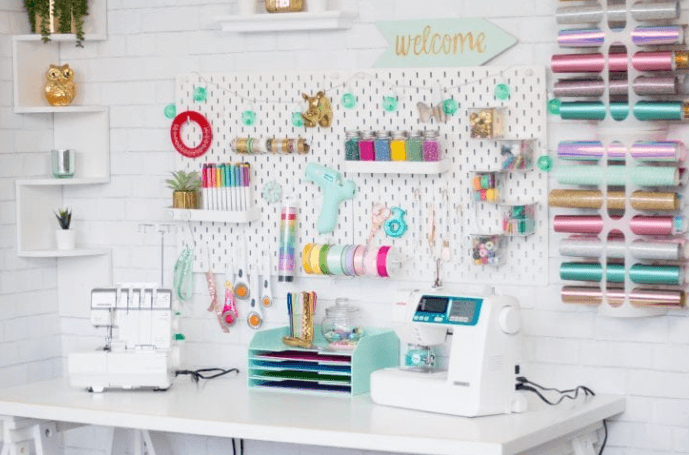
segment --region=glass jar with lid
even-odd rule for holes
[[[357,130],[353,130],[345,129],[345,160],[350,161],[357,161],[360,159],[359,142],[361,137],[361,133]]]
[[[440,131],[434,130],[424,132],[423,155],[425,161],[438,161],[440,158],[440,148],[438,140],[439,132]]]
[[[358,341],[364,334],[364,330],[361,316],[358,308],[349,304],[347,299],[341,298],[336,300],[335,305],[326,308],[326,315],[321,325],[321,332],[331,348],[348,349],[353,349]]]

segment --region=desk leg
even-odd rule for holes
[[[594,436],[590,435],[585,435],[572,439],[572,445],[575,455],[596,455],[596,451],[594,449]]]
[[[53,422],[10,417],[3,418],[3,448],[0,455],[27,455],[31,453],[31,446],[33,445],[36,455],[58,455],[59,451],[59,439],[56,424]]]
[[[135,429],[113,428],[111,435],[110,452],[106,455],[124,455],[130,453],[134,455],[164,455],[172,452],[163,450],[158,450],[155,448],[163,445],[158,442],[155,445],[148,430]],[[133,451],[131,450],[130,441],[133,445]]]

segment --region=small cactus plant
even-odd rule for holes
[[[72,214],[71,209],[67,208],[63,209],[59,209],[55,214],[56,217],[60,226],[64,230],[68,230],[70,227]]]

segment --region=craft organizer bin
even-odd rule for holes
[[[194,271],[224,273],[227,258],[236,255],[238,237],[246,237],[250,264],[257,264],[266,251],[277,255],[281,204],[269,204],[259,196],[266,182],[277,181],[282,185],[283,197],[295,196],[299,207],[296,247],[299,252],[307,243],[360,244],[367,240],[371,226],[371,208],[374,203],[405,209],[408,231],[401,238],[389,238],[379,231],[371,245],[389,244],[402,254],[405,264],[396,280],[434,281],[436,266],[427,241],[429,209],[434,206],[437,217],[437,249],[447,240],[451,256],[442,264],[444,282],[496,283],[545,285],[548,277],[547,205],[538,203],[534,235],[510,239],[510,253],[499,268],[476,266],[470,255],[472,233],[501,231],[502,215],[500,207],[487,204],[476,215],[472,209],[471,176],[478,170],[501,170],[504,160],[500,149],[505,140],[533,140],[535,157],[543,153],[546,137],[545,67],[541,66],[381,69],[354,72],[338,71],[309,71],[269,73],[187,74],[177,76],[176,111],[195,110],[205,115],[213,127],[213,143],[206,155],[196,159],[176,157],[176,169],[197,170],[203,162],[244,161],[252,164],[255,200],[260,218],[245,217],[250,223],[242,224],[224,223],[217,219],[189,220],[196,246],[208,247],[210,254],[195,254]],[[345,130],[398,131],[439,130],[438,138],[443,151],[443,159],[436,162],[354,162],[345,160]],[[315,227],[322,201],[322,189],[304,179],[305,166],[312,161],[339,171],[344,179],[354,179],[358,189],[355,199],[340,203],[338,225],[332,234],[319,236]],[[310,147],[309,154],[269,154],[241,155],[231,151],[231,140],[240,137],[304,138]],[[511,200],[545,201],[547,194],[547,173],[508,171],[504,181]],[[333,108],[333,126],[304,129],[293,125],[293,114],[307,109],[301,93],[313,94],[325,89]],[[504,114],[504,139],[470,139],[468,107],[495,108]],[[436,105],[451,96],[462,108],[444,124],[434,119],[427,123],[420,122],[417,104]],[[184,131],[184,141],[191,145],[200,139],[199,128],[192,122]],[[510,99],[498,100],[494,95],[495,85],[503,83],[511,87]],[[397,96],[397,111],[385,112],[381,103],[386,96]],[[347,110],[340,101],[347,91],[357,96],[356,107]],[[242,112],[248,109],[257,112],[254,125],[242,124]],[[193,95],[198,86],[206,88],[206,102],[194,102]],[[294,276],[309,277],[299,265]],[[288,101],[268,105],[261,101],[267,99]],[[273,257],[273,274],[277,274],[277,256]],[[247,102],[236,94],[252,99]]]
[[[579,165],[559,143],[555,181],[588,196],[589,201],[572,202],[569,209],[553,209],[553,229],[557,232],[574,232],[563,230],[561,224],[572,219],[568,215],[589,215],[596,225],[586,228],[596,236],[573,236],[562,238],[559,247],[563,260],[559,272],[567,284],[562,288],[563,303],[585,303],[597,305],[600,314],[617,317],[641,317],[665,314],[668,307],[683,307],[686,286],[682,277],[676,286],[653,283],[640,284],[637,272],[651,266],[683,265],[678,262],[658,260],[642,245],[652,245],[652,237],[643,234],[634,224],[643,215],[681,215],[680,204],[653,211],[644,210],[643,203],[639,203],[639,191],[684,192],[672,170],[659,167],[678,165],[658,159],[642,160],[631,149],[641,141],[671,141],[667,121],[650,121],[635,108],[638,102],[648,100],[647,93],[635,86],[639,77],[658,74],[639,71],[640,66],[632,63],[633,58],[618,63],[616,58],[604,58],[601,72],[589,70],[584,78],[579,74],[555,71],[562,61],[557,55],[552,57],[554,77],[556,94],[563,97],[568,96],[563,87],[571,83],[572,78],[602,80],[604,89],[592,92],[578,105],[569,101],[559,111],[564,118],[576,119],[578,115],[571,114],[579,108],[588,109],[602,101],[603,111],[595,114],[597,131],[594,137],[568,137],[566,141],[600,141],[603,148],[584,160],[599,162],[590,165],[589,181],[577,184],[572,181],[574,169],[564,166]],[[562,2],[557,12],[558,22],[564,24],[561,36],[570,35],[574,29],[595,28],[604,39],[594,45],[575,51],[567,49],[566,54],[622,53],[618,46],[623,45],[629,57],[640,51],[656,50],[660,47],[644,47],[632,31],[641,26],[675,24],[677,20],[643,23],[644,14],[632,13],[632,6],[638,0],[626,0],[622,6],[628,14],[615,13],[609,17],[627,22],[623,24],[609,22],[606,13],[610,2],[603,0],[599,3],[603,13],[581,24],[576,21],[577,9]],[[647,174],[639,166],[660,166],[650,171],[667,174],[662,189],[648,185],[644,180]],[[620,69],[612,66],[626,65],[628,109],[623,109],[616,96],[620,96]],[[563,187],[558,187],[551,195],[551,206],[563,207]],[[654,305],[653,295],[672,294],[674,304]],[[680,260],[686,246],[678,242],[676,249]],[[571,270],[581,271],[589,267],[589,271],[578,278]],[[645,2],[646,7],[653,8],[653,3]],[[668,245],[664,239],[658,245]],[[581,93],[570,96],[582,97]]]
[[[285,345],[282,341],[283,336],[289,335],[289,329],[285,327],[255,332],[248,350],[248,381],[249,387],[262,390],[285,391],[342,395],[355,395],[370,392],[370,375],[374,370],[399,366],[399,340],[393,330],[365,328],[364,335],[353,350],[331,350],[321,333],[320,325],[314,325],[314,349],[303,349]]]

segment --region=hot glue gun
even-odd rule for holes
[[[340,173],[325,166],[315,163],[309,163],[306,168],[305,175],[308,180],[317,184],[323,189],[323,203],[321,211],[317,224],[317,229],[320,234],[332,232],[336,226],[340,202],[354,198],[356,191],[356,184],[351,180],[343,180]]]

